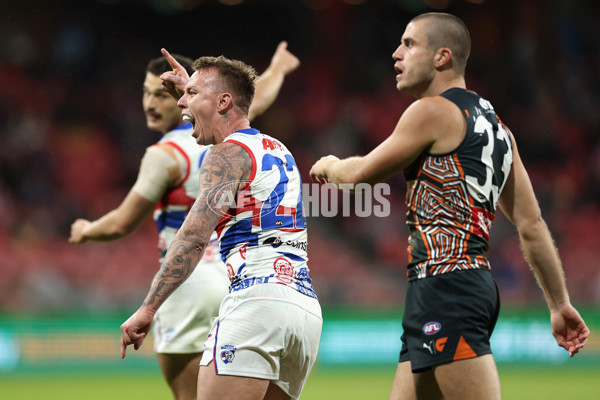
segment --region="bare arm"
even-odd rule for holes
[[[347,183],[355,185],[359,183],[367,183],[372,184],[383,181],[406,168],[425,150],[435,149],[440,152],[448,151],[456,147],[464,135],[464,123],[457,108],[445,99],[434,97],[422,99],[412,104],[403,114],[391,135],[377,147],[364,157],[356,157],[340,160],[332,156],[324,157],[313,166],[310,172],[311,178],[317,182],[330,181],[335,184]]]
[[[297,69],[300,64],[299,59],[293,54],[287,50],[287,42],[283,41],[279,43],[269,66],[259,77],[256,81],[255,95],[249,111],[248,117],[250,121],[263,113],[270,107],[277,97],[282,86],[286,75]]]
[[[91,221],[84,219],[78,219],[71,225],[71,234],[69,241],[75,244],[81,244],[90,240],[99,241],[109,241],[118,239],[130,234],[151,214],[155,206],[168,186],[173,186],[180,178],[179,167],[174,156],[169,155],[169,150],[158,146],[151,146],[146,152],[142,160],[137,180],[135,184],[121,204],[116,208],[95,221]]]
[[[245,185],[252,169],[252,162],[246,151],[238,145],[229,143],[222,143],[212,147],[203,162],[200,171],[200,192],[184,223],[175,236],[168,250],[159,272],[153,282],[149,292],[140,309],[121,326],[122,335],[121,348],[122,357],[124,357],[127,345],[134,344],[135,350],[140,347],[151,327],[153,316],[161,305],[175,289],[181,285],[193,271],[200,260],[218,222],[231,206],[222,200],[234,198],[239,189]],[[223,171],[222,179],[217,180],[206,177],[215,175],[214,170]]]
[[[69,239],[70,243],[81,244],[90,240],[101,241],[109,241],[119,239],[129,234],[135,230],[154,209],[155,203],[149,201],[132,190],[131,190],[121,204],[116,208],[95,221],[91,221],[83,219],[78,219],[71,225],[71,235]]]
[[[200,193],[182,226],[175,236],[169,248],[155,282],[143,304],[155,312],[162,303],[191,273],[202,257],[203,253],[218,222],[229,209],[230,204],[222,204],[222,199],[228,198],[224,193],[232,193],[234,198],[240,185],[248,178],[252,168],[252,162],[246,151],[238,145],[229,143],[222,143],[211,148],[202,164],[200,171]],[[219,181],[205,179],[209,172],[213,176],[215,167],[224,172]]]
[[[277,97],[282,86],[286,75],[297,69],[300,64],[299,59],[293,54],[287,50],[287,41],[280,42],[272,58],[269,67],[260,75],[256,81],[255,93],[254,98],[249,110],[248,120],[252,120],[263,113],[270,107]],[[187,72],[170,54],[166,49],[161,49],[162,54],[166,58],[173,70],[162,74],[163,86],[175,99],[179,99],[183,95],[186,83],[189,79]]]
[[[568,350],[571,356],[578,352],[586,342],[589,330],[576,310],[571,305],[559,256],[550,232],[543,218],[529,178],[524,166],[519,156],[516,144],[513,138],[513,167],[499,200],[499,206],[508,219],[516,226],[524,255],[542,289],[551,314],[551,321],[553,332],[558,344]]]
[[[565,284],[562,267],[553,241],[547,226],[543,218],[529,178],[517,151],[516,145],[513,145],[513,167],[499,200],[499,205],[504,214],[517,228],[525,257],[531,266],[544,292],[549,308],[554,311],[570,301]]]

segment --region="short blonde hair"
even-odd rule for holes
[[[218,78],[219,90],[231,92],[234,99],[234,104],[247,114],[253,99],[255,91],[255,83],[257,75],[255,69],[241,61],[229,59],[221,55],[218,57],[200,57],[194,61],[193,66],[194,70],[215,69],[218,73]]]

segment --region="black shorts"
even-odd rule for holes
[[[498,317],[500,306],[500,300],[497,286],[489,270],[464,270],[409,282],[406,296],[405,309],[402,323],[404,332],[401,338],[402,344],[399,362],[410,361],[413,372],[423,372],[434,366],[459,360],[471,358],[491,353],[490,338]]]

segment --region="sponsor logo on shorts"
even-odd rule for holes
[[[287,259],[280,257],[275,260],[274,265],[274,269],[276,274],[276,278],[283,282],[290,285],[293,281],[294,275],[294,270],[292,265]]]
[[[422,349],[426,350],[432,355],[443,352],[446,342],[448,338],[447,337],[443,337],[436,340],[432,340],[428,342],[423,342],[422,345]]]
[[[442,352],[444,349],[446,342],[448,338],[446,337],[442,337],[444,338],[440,338],[435,341],[435,347],[438,352]]]
[[[226,364],[232,363],[235,357],[235,353],[236,349],[235,346],[227,345],[221,347],[221,351],[220,355],[223,362]]]
[[[441,330],[441,323],[440,323],[436,321],[430,321],[425,324],[422,328],[423,332],[427,335],[433,335],[437,333]]]
[[[432,354],[434,354],[434,346],[433,341],[428,342],[430,343],[422,343],[422,347],[425,349],[426,349]]]

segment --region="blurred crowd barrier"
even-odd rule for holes
[[[159,370],[153,348],[153,338],[151,334],[137,352],[130,348],[125,359],[120,358],[119,338],[120,334],[118,327],[128,316],[119,315],[30,318],[26,317],[0,318],[0,375],[12,373],[25,373],[89,371],[103,372]],[[402,334],[401,317],[397,312],[384,311],[330,310],[325,312],[324,324],[317,364],[321,367],[372,366],[386,366],[393,370],[397,362],[400,349],[400,338]],[[584,350],[571,359],[564,349],[558,347],[551,333],[548,315],[544,310],[517,311],[504,312],[497,324],[491,343],[496,362],[500,364],[563,364],[571,366],[589,366],[600,367],[600,340],[592,335]],[[592,332],[600,330],[600,320],[597,315],[584,309],[583,314]]]

